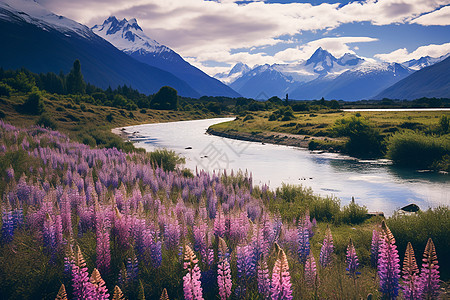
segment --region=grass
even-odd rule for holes
[[[27,101],[28,97],[26,94],[17,92],[13,93],[9,96],[0,96],[0,111],[4,113],[0,116],[6,122],[16,126],[31,126],[37,124],[49,126],[69,135],[73,139],[91,146],[110,147],[114,147],[122,149],[128,152],[134,149],[133,144],[125,142],[119,137],[111,132],[111,129],[125,126],[149,123],[165,122],[216,117],[215,113],[199,111],[164,111],[148,109],[131,111],[127,110],[104,106],[99,106],[88,103],[77,103],[77,96],[51,94],[43,91],[41,92],[44,109],[43,115],[34,115],[24,114],[17,108]]]

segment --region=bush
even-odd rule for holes
[[[150,162],[155,166],[157,166],[165,170],[166,171],[174,171],[177,165],[185,163],[185,159],[179,156],[172,150],[163,149],[161,150],[158,149],[154,151],[149,153],[150,158]]]
[[[353,116],[351,117],[337,120],[332,129],[332,133],[338,136],[345,136],[350,138],[345,147],[347,152],[351,155],[359,157],[365,157],[369,158],[374,157],[380,157],[384,151],[383,138],[378,130],[373,127],[363,118]]]
[[[387,155],[395,164],[417,168],[432,168],[432,166],[437,164],[442,160],[446,154],[450,153],[450,135],[440,136],[442,137],[432,136],[428,136],[424,134],[411,131],[405,131],[396,133],[387,140]]]
[[[6,117],[6,115],[4,111],[0,110],[0,119],[2,119]]]
[[[12,91],[12,89],[8,84],[1,82],[0,83],[0,96],[5,96],[9,97]]]
[[[358,205],[354,200],[354,198],[352,198],[352,200],[350,204],[346,206],[343,207],[341,211],[337,220],[338,223],[355,224],[359,224],[365,221],[368,217],[367,213],[368,213],[367,207]]]
[[[36,121],[36,125],[46,128],[49,128],[55,130],[57,129],[57,125],[53,119],[48,115],[46,114],[44,114],[40,116],[40,118]]]
[[[39,115],[43,113],[44,109],[44,105],[41,93],[38,91],[32,91],[34,92],[30,93],[27,99],[24,104],[20,107],[20,110],[24,113],[34,115]]]
[[[110,113],[106,116],[106,120],[109,122],[112,122],[113,121],[113,117],[112,113]]]

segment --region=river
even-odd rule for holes
[[[229,175],[230,170],[247,170],[252,173],[253,183],[257,185],[267,184],[274,189],[284,183],[305,185],[312,188],[314,192],[324,196],[331,195],[341,199],[341,205],[347,205],[353,196],[358,204],[365,205],[371,211],[381,211],[390,216],[398,208],[414,202],[422,209],[450,204],[450,176],[431,172],[419,172],[396,168],[385,160],[359,160],[338,154],[324,153],[313,153],[305,149],[277,145],[240,141],[213,136],[205,133],[208,127],[217,123],[232,120],[232,118],[217,118],[213,119],[150,124],[126,127],[124,132],[133,135],[130,139],[138,147],[151,151],[158,147],[172,149],[186,158],[186,167],[195,170],[196,167],[212,172],[226,169]]]

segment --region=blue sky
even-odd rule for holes
[[[280,0],[266,1],[206,0],[102,0],[98,1],[82,0],[35,0],[51,10],[89,26],[101,23],[111,15],[121,18],[136,18],[147,35],[176,51],[190,62],[212,75],[227,70],[237,62],[243,62],[251,65],[296,62],[306,59],[320,46],[337,57],[349,52],[370,60],[402,62],[428,55],[435,57],[450,53],[450,0],[377,0],[355,1],[318,0],[304,1]]]

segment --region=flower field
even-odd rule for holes
[[[127,154],[116,149],[100,149],[73,142],[61,133],[39,127],[21,129],[0,121],[0,158],[2,209],[0,257],[0,299],[271,299],[365,299],[370,297],[389,299],[436,299],[440,291],[440,272],[434,242],[429,239],[423,252],[415,254],[411,244],[406,245],[406,254],[398,252],[395,237],[384,221],[373,222],[366,234],[339,235],[339,243],[333,236],[333,223],[318,222],[306,207],[298,218],[290,220],[267,207],[280,196],[266,186],[253,186],[251,174],[244,172],[213,174],[197,171],[193,174],[179,170],[167,171],[152,164],[149,154],[132,152]]]

